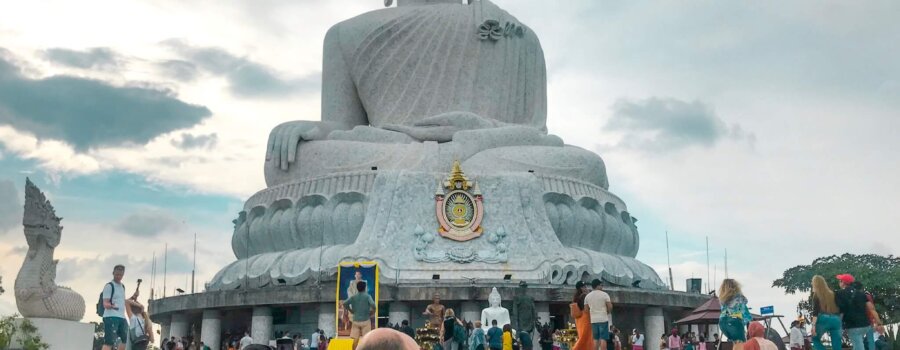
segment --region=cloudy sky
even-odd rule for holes
[[[665,231],[669,232],[676,289],[684,289],[684,278],[707,276],[705,240],[708,236],[717,281],[724,277],[724,250],[728,248],[729,275],[742,281],[753,307],[775,305],[777,312],[793,316],[796,297],[769,286],[785,269],[827,255],[843,253],[899,254],[900,138],[900,3],[894,1],[643,2],[496,0],[536,32],[543,43],[548,68],[549,130],[569,143],[598,152],[607,163],[612,191],[622,197],[639,220],[642,242],[639,257],[666,276]],[[283,120],[318,120],[322,41],[330,24],[382,6],[379,0],[279,1],[50,1],[34,2],[0,1],[0,270],[7,293],[0,297],[0,315],[15,312],[12,286],[26,247],[20,224],[25,176],[30,177],[50,197],[65,225],[57,281],[82,293],[90,306],[114,263],[128,265],[126,281],[149,280],[153,255],[162,260],[164,245],[169,245],[167,287],[189,289],[193,233],[198,235],[198,287],[233,258],[229,245],[233,220],[246,198],[264,187],[262,168],[267,132]],[[161,271],[155,288],[162,288]]]

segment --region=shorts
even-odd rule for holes
[[[598,323],[591,323],[593,338],[596,341],[603,340],[607,340],[609,337],[609,322],[600,322]]]
[[[371,320],[366,320],[364,321],[351,321],[352,325],[351,326],[350,337],[354,339],[358,339],[365,335],[371,331]]]
[[[731,317],[724,317],[719,319],[719,327],[723,335],[724,335],[731,341],[746,342],[746,329],[742,319]]]
[[[126,344],[127,340],[128,329],[126,321],[124,318],[116,317],[104,317],[102,321],[104,325],[104,345],[108,345],[115,346],[117,338],[119,339],[121,344]]]

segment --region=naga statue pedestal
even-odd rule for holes
[[[41,337],[41,341],[49,345],[49,349],[92,349],[94,337],[94,324],[59,319],[31,317],[27,319],[37,328],[37,334]],[[21,332],[16,332],[10,348],[13,349],[22,348],[22,336]],[[16,327],[20,326],[23,319],[15,319]]]

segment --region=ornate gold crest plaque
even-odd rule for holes
[[[458,241],[466,241],[479,237],[482,232],[481,223],[483,215],[482,195],[476,183],[468,179],[461,169],[458,161],[454,161],[451,172],[447,179],[439,183],[438,189],[435,195],[436,201],[436,213],[440,226],[437,232],[443,237]]]

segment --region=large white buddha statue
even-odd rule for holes
[[[293,121],[277,126],[270,135],[266,159],[266,179],[269,186],[341,171],[368,170],[374,165],[381,169],[404,169],[442,172],[454,160],[461,160],[467,172],[484,173],[513,170],[524,171],[531,170],[574,177],[604,188],[608,187],[604,165],[599,156],[576,147],[567,146],[556,136],[546,134],[546,71],[542,48],[535,33],[505,11],[486,0],[468,5],[448,0],[401,0],[398,7],[371,12],[339,23],[331,28],[325,36],[321,121]]]
[[[377,261],[382,274],[408,280],[429,280],[436,273],[449,280],[462,279],[469,268],[480,278],[497,279],[512,273],[517,279],[560,284],[596,277],[627,287],[640,280],[643,289],[665,286],[652,268],[634,259],[640,242],[634,219],[621,199],[609,192],[605,165],[598,154],[566,144],[558,137],[547,133],[547,83],[544,56],[538,36],[530,28],[488,0],[464,3],[460,0],[398,0],[398,6],[369,12],[333,25],[324,38],[321,121],[292,121],[276,126],[269,136],[264,168],[267,187],[249,198],[235,221],[232,248],[238,260],[221,270],[211,282],[210,289],[258,288],[279,284],[298,285],[312,278],[329,278],[338,262],[352,260]],[[436,211],[436,188],[452,169],[473,179],[479,204],[478,231],[459,239],[441,239]],[[464,270],[452,263],[468,264]]]
[[[511,324],[511,320],[509,310],[501,306],[501,296],[495,286],[488,297],[489,307],[482,310],[481,317],[482,328],[486,331],[492,327],[492,321],[497,320],[497,326],[502,329],[504,325]]]

